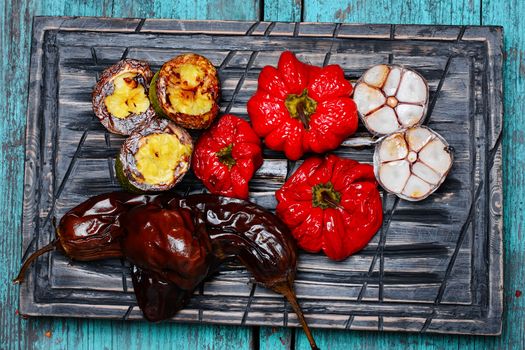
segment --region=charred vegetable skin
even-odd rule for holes
[[[264,139],[266,145],[271,149],[284,152],[288,159],[297,160],[305,153],[309,152],[322,153],[337,148],[343,140],[355,132],[358,124],[358,117],[355,103],[350,97],[352,90],[352,85],[345,79],[343,70],[337,65],[330,65],[322,68],[308,65],[299,61],[291,52],[285,51],[280,57],[277,68],[270,66],[264,67],[259,76],[257,93],[248,101],[247,109],[255,132]]]
[[[196,176],[203,181],[206,188],[212,193],[238,198],[247,199],[249,191],[248,184],[255,172],[263,163],[261,141],[247,122],[233,115],[224,115],[208,130],[202,134],[197,142],[192,160],[192,168]]]
[[[312,349],[318,349],[297,300],[293,287],[297,265],[296,244],[287,227],[273,214],[259,206],[247,201],[205,194],[188,196],[184,201],[188,207],[197,209],[202,212],[212,243],[215,256],[218,261],[237,259],[252,273],[256,281],[268,288],[284,296],[288,301],[297,315],[310,343]]]
[[[125,59],[108,68],[103,72],[94,89],[92,96],[93,111],[97,117],[108,131],[118,134],[125,135],[129,135],[134,131],[146,125],[156,116],[148,98],[149,85],[153,75],[148,62],[131,59]]]
[[[19,274],[14,281],[20,283],[24,281],[26,271],[32,262],[39,256],[55,249],[62,252],[71,259],[81,261],[91,261],[119,257],[123,257],[120,242],[123,233],[120,223],[121,216],[125,214],[129,209],[141,202],[140,198],[125,192],[116,192],[110,195],[104,194],[93,197],[72,209],[63,216],[56,230],[56,238],[49,244],[32,254],[25,262],[21,269]]]
[[[250,202],[207,194],[195,195],[182,198],[173,194],[149,195],[135,195],[123,192],[114,192],[95,197],[74,208],[62,218],[59,227],[65,228],[60,237],[88,237],[84,242],[93,242],[97,240],[101,243],[98,255],[87,255],[85,260],[93,260],[115,256],[123,256],[132,262],[132,278],[137,301],[146,318],[151,321],[158,321],[170,318],[188,302],[193,290],[225,261],[237,259],[251,271],[256,281],[285,296],[297,314],[313,349],[317,348],[293,291],[293,284],[297,261],[294,241],[285,225],[273,214]],[[75,251],[63,250],[64,254],[74,259],[82,254],[83,250],[91,252],[92,244],[83,247],[81,243],[75,245]],[[21,282],[26,269],[35,258],[48,250],[41,249],[27,260],[15,282]],[[109,250],[109,254],[104,255],[105,246]]]
[[[186,128],[193,129],[203,129],[209,127],[219,112],[218,102],[220,95],[219,81],[216,69],[208,59],[196,54],[191,53],[178,56],[165,63],[152,79],[149,96],[154,108],[158,115],[169,119]]]
[[[133,133],[123,144],[115,162],[116,175],[123,188],[129,191],[137,193],[165,191],[173,188],[183,177],[189,169],[193,147],[191,136],[182,128],[167,120],[156,119],[144,128]]]
[[[309,252],[317,252],[321,250],[330,258],[334,260],[342,260],[360,250],[366,245],[381,226],[382,222],[382,204],[372,166],[367,164],[361,164],[353,160],[340,158],[334,155],[329,155],[324,158],[314,157],[307,159],[276,193],[278,204],[276,210],[277,215],[287,224],[300,247]]]

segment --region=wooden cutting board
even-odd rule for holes
[[[477,27],[209,21],[179,21],[175,20],[38,17],[34,20],[27,122],[23,232],[25,256],[49,242],[54,235],[51,217],[60,218],[67,210],[95,194],[119,190],[113,169],[114,158],[124,138],[105,131],[91,111],[91,92],[98,76],[104,68],[125,57],[148,60],[155,71],[165,61],[183,52],[196,52],[209,58],[218,68],[222,86],[221,110],[247,118],[246,102],[256,89],[259,70],[266,65],[275,65],[282,50],[293,50],[301,59],[315,65],[340,64],[348,79],[356,79],[370,66],[381,62],[407,65],[419,71],[430,83],[430,105],[426,124],[445,137],[455,151],[455,163],[445,183],[427,200],[414,203],[383,193],[384,226],[363,251],[342,262],[332,262],[322,255],[301,253],[296,284],[297,293],[310,326],[322,328],[481,334],[499,334],[501,330],[503,277],[501,155],[502,105],[502,33],[500,27]],[[21,288],[20,312],[35,316],[64,316],[88,318],[140,319],[127,266],[119,260],[86,263],[72,262],[59,253],[53,253],[39,259]],[[299,326],[295,315],[282,297],[255,284],[245,270],[230,265],[200,288],[188,306],[173,321],[244,325]],[[287,161],[281,153],[264,149],[265,162],[251,183],[251,200],[269,209],[275,208],[274,192],[302,162]],[[363,162],[372,162],[373,148],[341,147],[333,153]],[[204,186],[190,173],[176,189],[181,193],[199,193]],[[355,137],[368,138],[366,130],[361,126]]]

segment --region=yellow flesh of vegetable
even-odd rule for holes
[[[151,185],[166,185],[171,183],[174,178],[174,170],[179,164],[182,157],[191,155],[191,149],[190,145],[182,145],[177,136],[172,134],[153,134],[147,136],[140,140],[141,144],[138,151],[135,155],[137,170],[142,174],[143,178],[135,180]]]
[[[150,102],[143,86],[137,83],[134,79],[137,74],[131,73],[124,73],[119,75],[113,80],[114,88],[113,94],[108,96],[104,99],[104,103],[109,113],[113,116],[120,119],[124,119],[133,114],[140,114],[145,112],[150,106]]]
[[[180,79],[176,81],[171,80],[167,88],[168,96],[170,103],[177,112],[192,115],[199,115],[204,114],[211,110],[214,102],[212,98],[211,94],[201,91],[199,87],[205,78],[205,72],[199,66],[191,64],[183,64],[174,71],[180,75]]]

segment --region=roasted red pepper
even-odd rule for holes
[[[350,97],[352,90],[352,85],[345,79],[343,70],[337,65],[329,65],[322,68],[301,63],[291,52],[286,51],[281,54],[277,68],[270,66],[264,67],[259,75],[257,92],[248,102],[247,108],[254,130],[259,136],[264,138],[266,145],[273,150],[284,151],[286,157],[292,160],[297,160],[306,152],[322,153],[337,148],[343,140],[355,132],[358,124],[358,117],[355,103]]]
[[[360,250],[366,245],[381,226],[382,222],[382,204],[372,166],[349,159],[344,159],[334,155],[329,155],[323,158],[316,157],[308,158],[276,193],[278,204],[275,212],[290,228],[300,247],[309,252],[317,252],[321,250],[330,258],[334,260],[341,260]]]
[[[260,140],[248,123],[240,118],[232,115],[223,115],[215,125],[201,135],[195,148],[192,161],[192,167],[196,176],[203,181],[206,188],[212,193],[243,199],[248,198],[248,183],[256,171],[263,163],[261,144]]]

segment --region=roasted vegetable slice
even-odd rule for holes
[[[122,186],[128,191],[137,192],[163,191],[173,188],[182,178],[189,168],[193,146],[191,136],[182,128],[167,120],[161,120],[155,119],[146,127],[133,133],[123,144],[115,163],[117,177]]]
[[[378,181],[384,189],[405,200],[414,201],[423,200],[436,190],[444,181],[452,166],[453,160],[452,148],[448,144],[445,139],[429,128],[422,126],[408,129],[404,131],[392,134],[384,138],[376,147],[374,155],[374,170]]]
[[[427,81],[421,75],[415,71],[401,66],[380,64],[372,67],[366,71],[355,86],[353,97],[357,105],[359,115],[367,129],[373,134],[384,135],[392,133],[402,129],[419,125],[423,122],[427,110],[429,90]]]
[[[178,56],[164,64],[160,70],[156,73],[151,83],[149,96],[158,115],[165,117],[186,128],[195,129],[205,129],[213,122],[219,111],[218,101],[220,96],[219,87],[219,82],[216,69],[210,61],[204,57],[196,54],[189,53]]]
[[[94,113],[108,131],[118,134],[129,135],[134,131],[142,127],[151,121],[155,114],[148,98],[149,84],[152,78],[153,74],[147,62],[131,59],[125,59],[108,68],[103,72],[94,89],[92,99]]]

